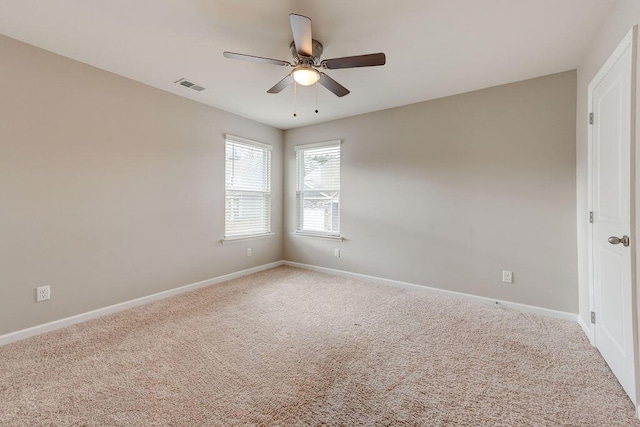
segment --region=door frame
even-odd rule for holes
[[[630,222],[631,240],[630,244],[631,256],[632,327],[634,369],[636,390],[640,392],[640,376],[639,345],[638,308],[640,304],[637,288],[637,267],[640,263],[636,242],[640,237],[638,233],[640,218],[636,215],[640,207],[636,206],[640,199],[637,195],[637,191],[640,187],[636,171],[640,164],[636,154],[636,129],[640,124],[640,119],[636,117],[637,91],[637,81],[639,77],[637,73],[637,49],[638,27],[636,24],[625,36],[589,84],[588,89],[588,109],[586,117],[588,142],[587,149],[588,160],[587,167],[588,211],[593,212],[593,126],[589,124],[589,113],[593,111],[593,92],[611,70],[625,51],[630,47],[632,56],[631,73],[631,87],[630,100],[631,104],[630,137]],[[593,228],[589,222],[587,237],[589,308],[590,312],[594,312],[595,302],[593,248]],[[595,346],[595,328],[593,323],[589,322],[587,335],[591,344]],[[637,409],[637,415],[640,419],[640,407],[639,402],[633,402]]]

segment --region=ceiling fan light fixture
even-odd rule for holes
[[[316,69],[309,67],[296,67],[292,72],[292,76],[295,81],[299,84],[303,86],[310,86],[316,83],[320,78],[320,73]]]

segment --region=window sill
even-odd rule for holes
[[[223,244],[228,244],[238,242],[240,241],[251,240],[269,238],[275,236],[275,233],[271,232],[271,233],[252,235],[234,237],[224,238],[219,241]]]
[[[328,235],[310,233],[300,232],[294,232],[292,233],[294,236],[301,237],[307,237],[324,239],[344,241],[346,239],[342,236]]]

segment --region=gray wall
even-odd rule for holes
[[[141,84],[22,43],[0,35],[0,295],[0,334],[1,334],[282,259],[282,131]],[[218,243],[224,233],[224,136],[225,132],[273,144],[273,228],[277,237],[227,245]],[[35,287],[46,284],[52,286],[52,300],[35,304]],[[247,245],[253,248],[252,258],[244,256]]]
[[[284,258],[288,260],[387,278],[574,313],[578,311],[576,235],[575,150],[576,72],[572,71],[521,82],[312,126],[285,131],[285,217]],[[295,145],[342,138],[341,230],[347,240],[343,243],[315,238],[292,236],[295,226]],[[501,283],[501,270],[514,270],[515,284]],[[333,248],[341,248],[341,259],[333,256]]]
[[[579,302],[580,306],[580,315],[584,322],[588,324],[590,310],[589,305],[587,239],[589,223],[587,218],[588,206],[588,141],[587,136],[588,124],[587,120],[588,110],[588,86],[602,66],[624,37],[634,26],[640,24],[640,0],[618,0],[603,25],[577,70],[577,105],[576,138],[577,190],[577,214],[580,294]],[[636,75],[636,80],[640,82],[640,75]],[[640,267],[640,259],[636,263]]]

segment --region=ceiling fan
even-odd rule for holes
[[[227,58],[243,60],[254,62],[293,67],[292,72],[267,91],[273,94],[278,93],[294,82],[304,86],[308,86],[319,83],[340,98],[351,92],[319,69],[337,69],[385,65],[386,58],[384,53],[378,53],[320,60],[323,50],[322,43],[312,38],[311,25],[311,19],[305,16],[291,13],[289,17],[294,40],[290,46],[293,62],[231,52],[226,51],[222,54]]]

